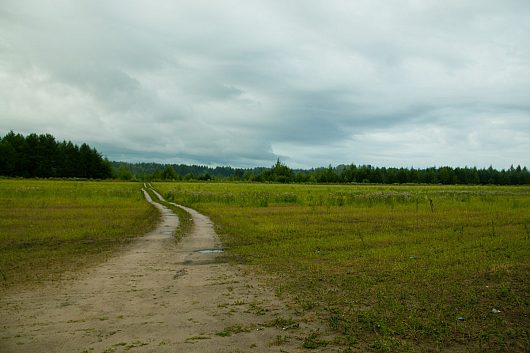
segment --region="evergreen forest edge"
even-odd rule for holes
[[[226,166],[211,167],[202,165],[112,162],[105,158],[95,149],[84,143],[80,146],[68,141],[59,142],[50,134],[30,134],[26,136],[11,131],[0,139],[0,175],[9,177],[42,178],[68,178],[141,180],[145,181],[160,180],[203,180],[291,183],[363,183],[386,184],[442,184],[446,185],[465,184],[484,185],[488,184],[501,185],[530,185],[530,173],[525,165],[499,170],[493,168],[459,167],[454,168],[448,166],[424,168],[390,168],[351,164],[308,169],[292,169],[279,160],[271,167],[237,168]]]

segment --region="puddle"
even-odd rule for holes
[[[202,249],[200,250],[196,250],[196,252],[201,253],[220,253],[224,252],[224,249]]]

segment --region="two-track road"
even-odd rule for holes
[[[173,235],[179,220],[172,211],[155,201],[144,191],[147,200],[160,210],[161,220],[156,229],[135,241],[108,261],[79,273],[76,279],[43,285],[21,292],[8,294],[0,299],[0,353],[19,352],[277,352],[301,352],[304,339],[315,327],[296,315],[268,289],[245,273],[242,268],[220,262],[217,252],[204,253],[199,250],[222,248],[209,218],[191,209],[186,208],[193,219],[192,231],[177,243]],[[286,319],[295,318],[296,324],[281,328],[281,320],[273,321],[279,318]],[[319,351],[335,351],[330,346]]]

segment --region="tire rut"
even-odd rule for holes
[[[160,211],[161,219],[156,229],[135,241],[106,262],[81,272],[76,279],[44,285],[0,298],[0,352],[182,352],[304,352],[303,343],[308,334],[320,328],[314,319],[298,315],[268,289],[248,274],[248,269],[220,262],[219,252],[201,253],[202,249],[222,249],[222,245],[209,219],[195,210],[182,206],[193,218],[193,229],[177,243],[173,236],[179,219],[170,209],[153,200],[144,189],[144,197]],[[336,351],[330,345],[314,351]],[[290,322],[290,327],[282,327],[281,322]],[[162,196],[154,191],[158,198],[163,200]]]

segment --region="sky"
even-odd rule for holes
[[[506,168],[512,165],[530,166],[530,0],[407,0],[312,1],[269,0],[265,1],[147,0],[110,1],[106,0],[1,0],[0,5],[0,136],[11,130],[22,133],[50,133],[61,141],[86,142],[111,160],[135,162],[158,162],[248,167],[272,165],[278,158],[291,167],[304,168],[353,163],[392,167],[468,166]]]

